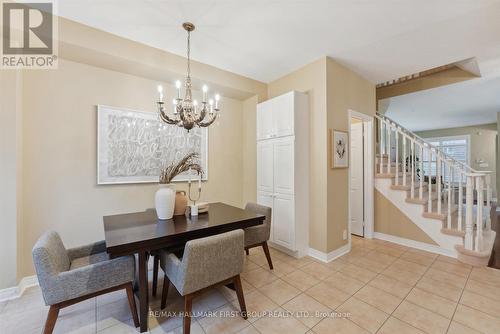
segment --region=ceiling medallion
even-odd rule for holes
[[[202,127],[208,127],[213,123],[219,114],[219,103],[220,97],[217,93],[213,99],[207,99],[208,95],[208,89],[206,85],[203,85],[203,99],[200,106],[197,101],[192,99],[192,87],[190,73],[190,37],[191,33],[195,28],[194,24],[187,22],[182,25],[187,32],[187,74],[184,85],[185,91],[184,98],[181,98],[181,81],[176,81],[177,96],[173,101],[173,115],[169,116],[166,111],[162,86],[158,86],[159,98],[157,103],[158,107],[159,116],[162,121],[166,123],[183,127],[189,131],[195,126]]]

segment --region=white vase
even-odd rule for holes
[[[174,184],[160,184],[158,189],[155,195],[155,203],[158,219],[163,220],[171,219],[173,216],[175,205],[176,190]]]

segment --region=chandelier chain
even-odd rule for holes
[[[187,59],[188,57],[187,64],[187,75],[189,79],[190,77],[190,36],[191,32],[189,31],[188,30],[187,47]]]

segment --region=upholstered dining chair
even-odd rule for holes
[[[177,290],[184,298],[184,309],[183,330],[184,334],[190,334],[192,304],[193,298],[207,289],[221,285],[230,285],[235,289],[243,318],[247,319],[246,309],[240,276],[243,269],[244,256],[243,252],[244,240],[244,233],[242,229],[203,238],[191,240],[187,242],[181,259],[173,253],[162,250],[160,257],[160,266],[164,272],[164,279],[161,304],[161,309],[165,308],[169,286],[171,282]]]
[[[126,291],[135,326],[139,327],[139,323],[133,290],[133,283],[135,275],[135,256],[128,256],[111,259],[107,255],[104,241],[72,249],[66,249],[60,237],[56,232],[50,231],[41,236],[32,250],[33,259],[39,283],[45,303],[50,307],[43,333],[48,334],[52,333],[61,309],[93,297],[122,289]]]
[[[273,266],[267,242],[269,240],[270,234],[272,211],[272,209],[266,206],[261,205],[254,203],[247,203],[245,209],[265,216],[263,224],[256,226],[254,226],[244,229],[245,237],[245,250],[247,255],[249,255],[249,249],[252,248],[261,246],[263,249],[270,269],[272,270]]]

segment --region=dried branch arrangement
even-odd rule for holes
[[[203,171],[199,163],[198,164],[199,158],[199,153],[193,152],[187,155],[178,162],[177,163],[173,163],[166,167],[162,168],[160,172],[159,183],[162,184],[166,184],[171,183],[174,178],[178,175],[191,169],[197,171],[197,173],[203,175]]]

